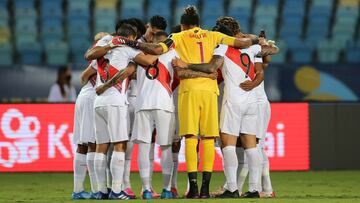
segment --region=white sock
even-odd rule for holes
[[[101,153],[95,153],[94,161],[95,173],[97,179],[98,187],[98,191],[99,191],[106,194],[108,193],[106,179],[107,158],[107,157],[105,154]]]
[[[170,191],[171,187],[171,175],[173,164],[172,153],[172,149],[171,145],[167,146],[161,146],[162,153],[161,158],[161,164],[163,179],[163,189]]]
[[[154,153],[155,143],[151,143],[150,154],[149,158],[150,160],[150,177],[149,175],[150,181],[150,185],[152,185],[152,179],[154,167]]]
[[[123,189],[130,188],[131,188],[130,176],[131,172],[130,170],[131,168],[131,162],[133,147],[133,142],[129,141],[127,142],[127,146],[125,154],[125,162],[124,177],[123,182],[124,180]]]
[[[144,143],[140,143],[139,145],[138,158],[138,162],[140,177],[141,177],[143,190],[151,190],[150,175],[150,161],[149,156],[151,145],[152,144]]]
[[[237,180],[237,186],[240,194],[241,194],[243,190],[243,186],[249,171],[248,167],[248,163],[247,158],[245,153],[244,148],[240,147],[236,147],[236,152],[238,160]]]
[[[269,162],[268,156],[267,155],[264,149],[262,149],[263,160],[262,171],[262,188],[263,192],[268,193],[272,193],[273,191],[273,190],[270,177]]]
[[[88,152],[86,158],[87,165],[88,171],[89,176],[91,185],[91,191],[94,193],[98,192],[98,186],[96,177],[95,173],[95,169],[94,162],[95,152]]]
[[[73,191],[76,193],[78,193],[84,191],[84,182],[86,175],[86,154],[77,153],[76,151],[74,158],[74,162],[73,164],[74,170],[74,187]]]
[[[171,187],[176,188],[177,188],[177,182],[178,166],[178,159],[179,153],[172,153],[173,159],[173,167],[171,179]]]
[[[236,156],[236,147],[234,146],[227,146],[222,149],[223,154],[224,168],[224,172],[226,177],[227,183],[227,189],[231,192],[233,192],[237,190],[237,176],[238,160]]]
[[[258,191],[259,181],[260,177],[261,159],[258,149],[256,147],[254,148],[246,149],[245,152],[248,159],[249,171],[249,191],[251,192]]]
[[[114,151],[112,155],[111,163],[110,166],[112,177],[112,191],[115,193],[120,193],[122,188],[121,187],[123,180],[125,160],[125,152],[120,152]]]
[[[112,184],[112,176],[110,168],[111,160],[113,152],[113,144],[110,144],[107,154],[107,160],[106,175],[107,184],[107,188],[111,188]]]

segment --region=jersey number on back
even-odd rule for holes
[[[203,43],[201,42],[197,42],[198,46],[199,44],[200,54],[200,62],[203,63],[204,63],[204,56]]]
[[[249,74],[251,66],[251,63],[249,55],[246,53],[241,53],[240,56],[240,60],[242,64],[242,65],[246,67],[246,71],[245,78],[247,78]]]

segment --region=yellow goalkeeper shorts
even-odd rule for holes
[[[218,95],[214,92],[197,90],[193,90],[179,93],[178,102],[179,129],[179,135],[182,136],[190,134],[193,135],[201,135],[205,137],[219,137],[218,116]]]

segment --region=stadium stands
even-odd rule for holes
[[[164,16],[169,22],[169,30],[171,26],[178,24],[183,8],[188,5],[197,5],[201,14],[201,23],[204,28],[212,28],[217,18],[224,15],[232,16],[239,20],[243,32],[250,32],[258,34],[261,29],[266,29],[267,37],[278,41],[282,51],[279,55],[274,57],[274,61],[280,63],[292,61],[302,63],[318,62],[323,63],[342,61],[353,63],[359,62],[360,44],[353,41],[359,41],[359,0],[207,0],[73,0],[0,0],[0,40],[1,64],[21,63],[26,64],[65,64],[69,63],[84,64],[88,63],[83,59],[84,51],[92,44],[91,39],[94,34],[101,31],[114,32],[114,23],[118,18],[137,17],[145,20],[156,14]],[[62,57],[54,58],[53,53],[58,53]],[[54,44],[61,44],[57,49]]]

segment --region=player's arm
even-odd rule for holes
[[[254,65],[255,69],[255,75],[256,73],[254,80],[250,81],[251,80],[246,80],[246,81],[240,84],[240,86],[243,90],[248,91],[249,91],[261,84],[261,83],[264,79],[263,63],[257,62],[256,61]]]
[[[263,61],[263,68],[264,70],[268,67],[270,62],[271,62],[271,56],[269,55],[265,56],[262,57]]]
[[[103,57],[106,53],[112,49],[114,48],[109,45],[105,45],[107,46],[96,46],[92,48],[91,48],[86,52],[84,57],[85,57],[86,60],[93,60]]]
[[[101,94],[111,87],[120,82],[124,80],[134,73],[136,70],[136,64],[132,62],[130,62],[126,68],[121,70],[116,74],[109,80],[102,85],[96,88],[96,92],[99,96]]]
[[[82,86],[83,85],[85,85],[88,81],[90,77],[97,73],[97,71],[93,68],[91,62],[86,69],[82,72],[80,78]]]
[[[146,55],[143,53],[139,53],[138,56],[137,54],[133,60],[135,62],[139,64],[144,66],[148,66],[154,63],[158,58],[158,56],[154,55]]]
[[[177,69],[176,72],[178,77],[181,79],[200,78],[198,77],[209,78],[215,80],[216,80],[218,76],[217,72],[214,72],[210,74],[205,73],[201,72],[194,71],[190,69]]]
[[[173,59],[172,64],[172,66],[176,68],[177,69],[192,69],[190,70],[201,72],[210,74],[216,72],[219,67],[221,67],[224,61],[224,56],[214,55],[209,63],[197,64],[187,64],[180,59],[178,58]]]

